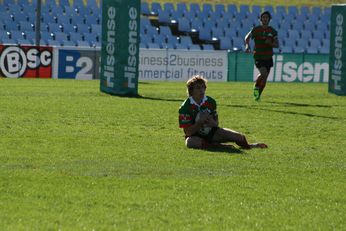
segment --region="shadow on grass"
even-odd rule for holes
[[[346,118],[337,117],[333,116],[326,116],[313,114],[311,113],[295,112],[283,110],[274,109],[270,109],[267,107],[263,108],[259,106],[249,105],[226,105],[227,107],[244,108],[252,110],[258,110],[270,112],[274,112],[286,114],[299,115],[310,117],[322,118],[329,119],[338,120],[342,120]],[[321,106],[323,105],[316,106],[315,104],[315,107],[332,107],[330,106]],[[304,106],[303,104],[299,104],[300,106]],[[289,105],[293,106],[294,105],[289,103]],[[308,105],[312,107],[314,105]],[[265,105],[268,106],[272,106],[270,105]],[[283,102],[282,104],[284,104]]]
[[[204,150],[204,151],[211,152],[218,152],[232,154],[242,154],[243,152],[243,151],[234,147],[233,145],[222,144],[218,147],[212,147],[205,149]]]
[[[181,99],[175,99],[159,98],[151,97],[141,96],[137,96],[137,98],[142,99],[148,100],[159,101],[175,102],[182,102],[185,100]]]
[[[328,108],[332,108],[332,106],[330,105],[309,104],[303,103],[284,102],[267,101],[267,103],[277,104],[279,105],[295,107],[315,107]]]
[[[172,99],[162,98],[150,97],[139,95],[127,94],[123,95],[111,93],[100,92],[105,96],[106,96],[110,95],[122,98],[132,98],[148,100],[157,101],[175,102],[181,102],[181,103],[185,100],[183,99]]]

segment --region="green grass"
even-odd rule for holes
[[[131,98],[112,96],[99,92],[99,81],[19,79],[0,79],[0,230],[219,230],[344,230],[346,226],[346,142],[345,135],[346,113],[346,98],[327,93],[327,84],[269,83],[260,103],[254,102],[251,96],[252,83],[209,83],[207,92],[218,101],[220,125],[244,132],[250,141],[263,141],[269,145],[268,149],[239,150],[235,152],[192,150],[185,148],[182,131],[178,127],[177,111],[185,96],[185,83],[144,82],[139,84],[139,92],[143,98]]]

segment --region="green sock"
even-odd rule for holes
[[[262,88],[260,88],[259,91],[259,95],[261,95],[264,89]]]
[[[254,89],[254,94],[255,100],[258,100],[260,97],[260,89],[259,88],[255,86]]]

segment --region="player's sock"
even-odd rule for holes
[[[262,88],[258,90],[260,91],[259,92],[260,95],[260,97],[264,89]]]
[[[259,95],[258,99],[255,100],[259,101],[261,96],[264,89],[262,88],[260,88],[259,91]]]
[[[253,90],[255,91],[253,92],[255,100],[258,101],[260,98],[260,93],[261,95],[260,88],[255,86]]]

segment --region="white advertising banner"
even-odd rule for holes
[[[227,80],[228,62],[227,51],[203,51],[179,50],[141,49],[140,51],[139,80],[177,81],[186,81],[192,76],[198,74],[204,76],[208,81],[221,82],[226,82]]]
[[[273,58],[274,65],[270,72],[267,80],[270,82],[328,82],[329,70],[328,55],[313,55],[305,54],[304,56],[300,54],[287,54],[283,55],[274,55]],[[253,65],[253,80],[255,81],[259,73],[258,69]]]

